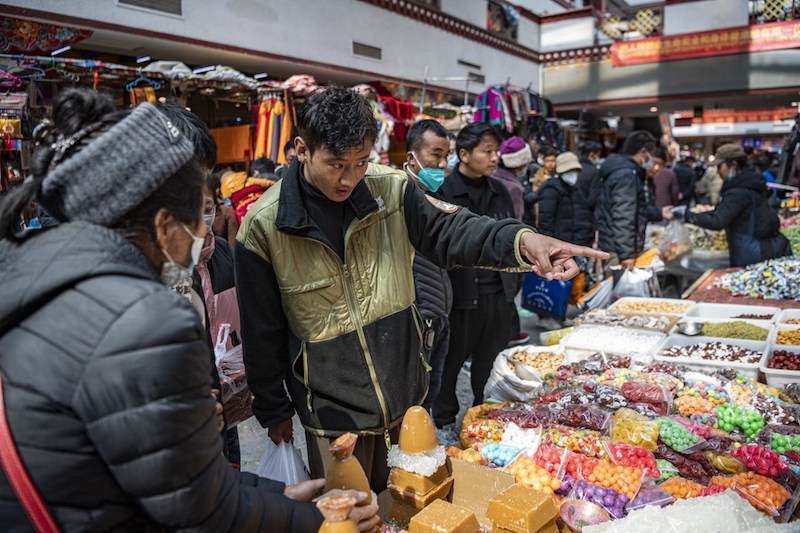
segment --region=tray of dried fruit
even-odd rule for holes
[[[675,315],[662,315],[630,312],[626,313],[619,312],[609,309],[593,309],[582,314],[575,318],[573,322],[575,326],[582,325],[595,325],[618,326],[654,332],[669,333],[680,318]]]

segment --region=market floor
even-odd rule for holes
[[[243,471],[256,472],[259,463],[266,448],[267,433],[254,418],[238,425],[241,451],[241,466]],[[469,376],[467,369],[462,369],[458,379],[457,394],[461,408],[458,417],[456,427],[460,428],[462,419],[467,408],[471,406],[473,397],[470,385]],[[521,317],[521,326],[524,331],[530,334],[532,344],[538,344],[539,333],[543,331],[534,315],[533,317]],[[305,461],[305,440],[303,430],[295,416],[295,426],[294,430],[295,445],[300,448]]]

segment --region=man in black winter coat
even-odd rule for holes
[[[550,179],[546,180],[539,191],[539,219],[540,223],[537,229],[543,234],[567,241],[586,246],[592,246],[594,235],[592,220],[592,211],[587,200],[578,186],[579,174],[582,170],[582,166],[575,154],[571,152],[564,152],[557,157],[556,174]]]
[[[416,304],[424,322],[423,348],[430,367],[428,395],[422,405],[429,410],[439,393],[444,365],[448,350],[450,333],[449,316],[452,306],[452,287],[447,270],[440,267],[420,253],[415,253],[413,268],[416,293]],[[407,158],[404,168],[407,175],[428,195],[434,198],[440,198],[439,189],[444,181],[444,170],[446,166],[449,149],[449,140],[447,132],[439,122],[430,119],[417,122],[407,133]]]
[[[449,271],[453,287],[453,309],[450,315],[450,349],[445,363],[440,394],[434,406],[434,421],[439,428],[452,425],[460,408],[456,394],[456,385],[461,366],[472,355],[471,382],[475,405],[482,403],[484,389],[496,355],[508,345],[513,310],[510,305],[520,287],[520,274],[498,272],[485,269],[460,268]],[[498,149],[500,138],[488,124],[475,123],[467,126],[458,134],[457,147],[460,163],[441,188],[443,199],[452,204],[465,207],[474,213],[500,219],[514,218],[513,204],[506,188],[501,182],[491,177],[499,162]]]
[[[671,218],[671,209],[661,210],[648,204],[645,180],[645,171],[652,163],[656,140],[651,134],[645,131],[634,131],[626,139],[620,154],[611,154],[600,168],[602,184],[597,210],[600,249],[608,250],[612,255],[609,266],[619,263],[628,269],[633,268],[636,257],[643,252],[647,222],[659,221]]]

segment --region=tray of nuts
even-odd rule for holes
[[[547,347],[530,345],[526,345],[505,350],[500,354],[505,356],[510,369],[521,379],[540,381],[544,375],[555,371],[564,361],[563,349],[559,347]]]
[[[612,304],[608,309],[621,313],[632,313],[683,316],[695,306],[695,302],[686,300],[659,298],[651,298],[623,297]]]

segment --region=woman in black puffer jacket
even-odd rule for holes
[[[202,202],[203,175],[193,157],[193,145],[154,107],[144,103],[130,112],[115,112],[109,100],[87,90],[64,92],[55,105],[54,125],[38,130],[33,176],[0,204],[0,367],[6,414],[11,433],[25,468],[61,531],[316,531],[322,519],[313,504],[305,503],[321,489],[321,480],[290,486],[236,471],[224,460],[211,389],[211,359],[200,319],[191,304],[166,287],[191,273],[203,235]],[[0,522],[4,531],[30,531],[30,523],[4,473],[0,469]],[[32,201],[38,202],[61,223],[52,229],[16,234],[20,212]],[[354,518],[371,520],[375,507]]]

